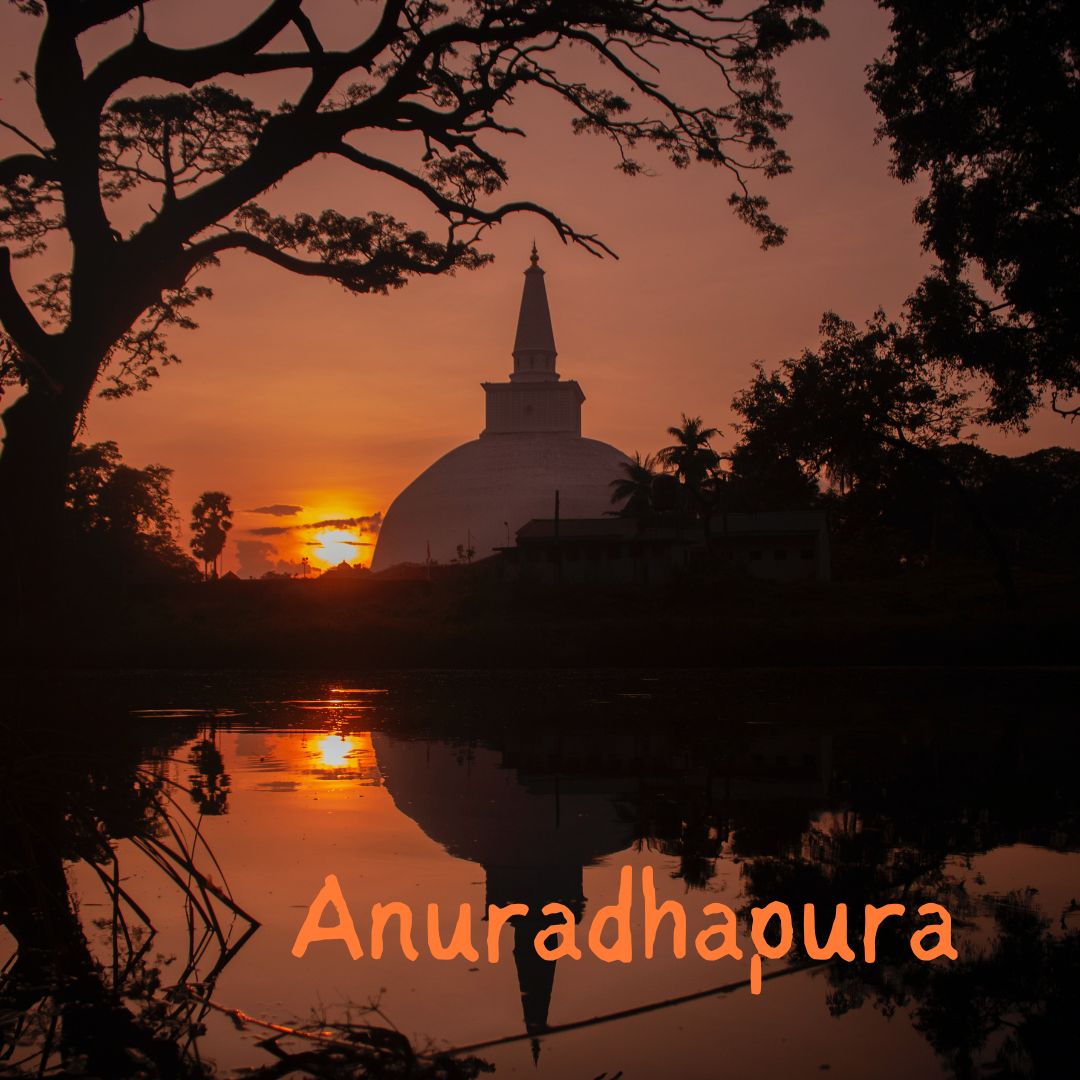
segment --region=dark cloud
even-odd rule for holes
[[[269,572],[295,575],[302,572],[304,567],[299,563],[279,558],[276,548],[268,542],[259,540],[237,540],[236,549],[239,565],[239,576],[249,578],[260,578]]]
[[[278,517],[292,516],[300,512],[303,508],[303,506],[287,504],[273,504],[250,509],[246,512],[257,514],[261,514]]]
[[[247,530],[249,534],[256,536],[278,536],[300,531],[323,529],[357,529],[363,532],[374,533],[381,527],[383,516],[380,511],[372,515],[346,518],[330,519],[284,526],[265,526]]]
[[[260,577],[268,571],[273,569],[272,557],[276,556],[277,552],[273,545],[264,541],[252,540],[237,540],[236,549],[239,565],[238,573],[242,577]]]
[[[365,532],[377,532],[382,522],[382,513],[377,511],[374,515],[339,519],[328,519],[312,523],[297,526],[297,528],[310,529],[336,528],[341,529],[356,528]]]

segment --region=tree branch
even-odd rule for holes
[[[49,157],[49,151],[21,129],[17,126],[0,118],[0,127],[9,131],[22,141],[31,146],[33,150],[43,157]]]
[[[224,73],[248,74],[246,63],[251,61],[291,23],[302,17],[302,0],[274,0],[265,10],[243,29],[232,37],[210,45],[189,49],[177,49],[152,42],[145,33],[137,33],[132,41],[101,61],[86,79],[86,88],[91,100],[100,109],[116,91],[129,82],[140,77],[157,78],[189,87]],[[286,67],[311,66],[315,59],[312,52],[297,54],[285,54],[263,70],[280,70]]]
[[[591,254],[601,257],[605,254],[617,259],[617,254],[593,234],[580,234],[545,206],[529,201],[515,201],[487,210],[461,202],[450,197],[422,178],[402,167],[367,154],[346,143],[341,143],[334,147],[333,152],[360,166],[385,174],[421,193],[442,215],[452,220],[454,215],[458,215],[460,224],[496,225],[513,213],[532,213],[544,218],[550,223],[564,243],[570,242],[579,245]]]
[[[1052,394],[1051,401],[1051,408],[1053,412],[1074,422],[1080,414],[1080,404],[1071,407],[1070,406],[1058,404],[1061,396],[1060,392],[1056,391]]]
[[[11,273],[11,253],[9,248],[0,246],[0,321],[21,354],[41,360],[50,352],[51,338],[36,319],[17,288]]]
[[[439,274],[454,266],[455,258],[452,248],[448,244],[444,257],[431,263],[415,259],[397,257],[391,258],[376,253],[363,262],[353,259],[336,261],[308,260],[289,254],[268,241],[251,233],[229,229],[221,234],[199,242],[186,249],[182,263],[186,272],[198,264],[229,250],[243,250],[298,275],[336,281],[350,289],[362,284],[375,288],[379,285],[376,274],[388,268],[420,274]]]
[[[10,185],[20,178],[25,176],[40,181],[58,180],[58,171],[55,162],[35,154],[21,153],[0,160],[0,186]]]

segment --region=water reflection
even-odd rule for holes
[[[0,1070],[108,1075],[198,1075],[252,1065],[281,1071],[302,1051],[312,1074],[347,1063],[374,1075],[432,1037],[443,1047],[468,1045],[508,1073],[536,1061],[543,1075],[690,1075],[725,1025],[725,1056],[737,1076],[790,1075],[829,1064],[833,1075],[874,1075],[1051,1076],[1075,1053],[1080,980],[1080,823],[1074,779],[1078,734],[1047,692],[1035,713],[1031,694],[964,687],[964,708],[891,683],[888,695],[850,688],[841,714],[832,695],[795,693],[762,706],[761,687],[622,675],[514,683],[512,677],[408,677],[372,689],[361,682],[181,686],[128,707],[99,705],[95,713],[27,735],[24,725],[5,726],[0,764]],[[827,926],[837,903],[847,903],[856,941],[863,904],[941,902],[954,914],[961,957],[955,964],[917,962],[906,945],[911,923],[891,922],[879,937],[878,963],[838,963],[808,972],[798,919],[789,976],[756,999],[707,993],[745,972],[668,956],[626,966],[539,958],[532,946],[546,903],[563,903],[579,921],[612,898],[619,865],[654,865],[665,895],[699,906],[715,898],[741,909],[775,900],[814,907]],[[325,873],[338,874],[358,912],[377,900],[402,899],[414,908],[527,904],[531,914],[513,922],[513,965],[351,960],[327,945],[294,962],[288,946]],[[306,1032],[306,1041],[230,1023],[211,1003]],[[380,1015],[355,1012],[375,1000],[403,1033],[393,1036]]]
[[[586,907],[582,870],[627,847],[632,839],[631,825],[617,812],[622,789],[618,779],[586,775],[569,780],[557,772],[530,776],[508,765],[505,752],[493,748],[432,740],[412,741],[376,733],[373,741],[382,776],[395,805],[452,856],[479,864],[485,873],[484,907],[523,904],[529,908],[528,916],[515,918],[513,956],[521,997],[525,1030],[534,1037],[546,1031],[557,962],[539,958],[532,944],[537,933],[561,920],[541,914],[547,904],[565,905],[579,921]],[[539,1055],[539,1043],[533,1042],[534,1057]]]
[[[206,813],[225,813],[228,782],[211,734],[189,743],[193,785],[185,790],[166,772],[170,754],[191,735],[188,726],[167,726],[157,741],[147,742],[121,732],[105,744],[84,727],[53,724],[27,743],[25,730],[5,729],[0,811],[0,916],[13,945],[0,972],[0,1061],[4,1068],[43,1076],[60,1069],[66,1073],[107,1076],[203,1074],[194,1041],[207,1009],[200,998],[212,994],[216,980],[258,925],[232,897],[225,877],[180,799],[186,796]],[[152,952],[158,927],[128,886],[138,863],[171,892],[172,917],[185,920],[187,949],[172,958],[174,987],[199,988],[199,995],[161,993],[164,961]],[[74,870],[82,870],[82,887],[73,887]]]

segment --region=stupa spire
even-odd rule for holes
[[[514,367],[511,381],[557,381],[559,377],[555,367],[556,351],[543,270],[539,264],[539,254],[534,241],[529,266],[524,272],[525,279],[513,351]]]

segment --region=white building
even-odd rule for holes
[[[507,381],[482,383],[486,399],[486,425],[479,437],[452,450],[423,472],[395,498],[385,516],[371,565],[375,571],[403,563],[424,563],[428,557],[443,564],[455,557],[458,547],[472,546],[478,559],[491,554],[529,520],[553,516],[556,490],[560,496],[562,515],[575,518],[599,517],[610,509],[611,482],[619,477],[626,456],[613,446],[581,436],[581,406],[586,398],[576,380],[563,380],[556,369],[556,350],[544,278],[535,246],[525,280],[513,352],[514,368]]]

